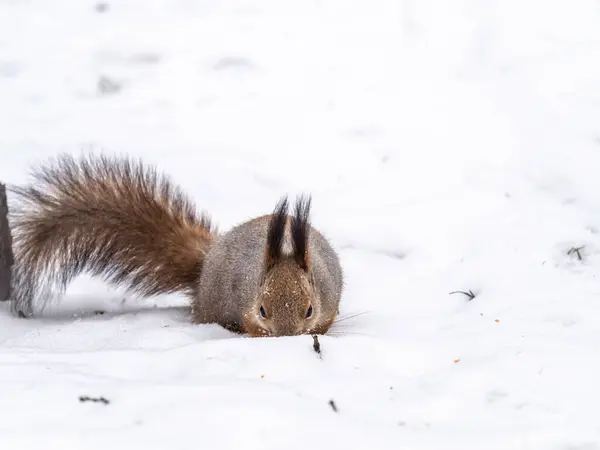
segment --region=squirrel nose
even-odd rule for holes
[[[301,326],[291,325],[289,326],[282,326],[276,330],[272,330],[272,336],[280,337],[287,336],[294,336],[298,335],[302,333],[303,329]]]

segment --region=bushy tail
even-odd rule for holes
[[[116,284],[144,296],[178,292],[194,295],[206,252],[211,244],[214,234],[209,217],[203,213],[198,216],[192,202],[165,176],[157,173],[154,168],[128,158],[84,155],[78,159],[64,154],[44,165],[38,166],[32,171],[33,181],[28,186],[11,188],[17,199],[11,217],[15,265],[14,272],[13,311],[21,315],[32,315],[38,306],[43,306],[56,291],[63,291],[74,277],[85,272],[102,278],[109,283]]]

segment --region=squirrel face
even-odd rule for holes
[[[326,333],[334,319],[322,313],[321,300],[315,285],[311,269],[310,246],[309,242],[311,230],[308,218],[311,200],[302,198],[296,202],[294,213],[291,217],[287,215],[288,204],[286,197],[279,202],[269,220],[263,265],[263,274],[256,298],[251,307],[244,315],[244,327],[249,336],[290,336],[309,333],[322,334]]]
[[[277,263],[265,276],[252,310],[246,318],[245,328],[251,337],[268,336],[289,336],[312,333],[320,322],[321,311],[319,298],[312,282],[310,274],[301,268],[294,259],[290,258]]]

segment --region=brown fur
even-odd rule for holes
[[[102,156],[98,158],[84,157],[78,160],[68,155],[60,155],[54,164],[36,168],[33,173],[34,184],[23,188],[12,188],[18,199],[13,221],[15,255],[19,268],[20,297],[15,298],[19,307],[29,312],[33,294],[42,293],[44,285],[57,284],[63,289],[73,277],[85,271],[102,277],[113,284],[127,284],[129,288],[145,296],[182,291],[194,295],[204,256],[212,241],[213,235],[209,218],[195,212],[192,202],[164,176],[158,175],[154,169],[129,159]]]
[[[315,300],[314,287],[304,272],[299,270],[295,260],[290,258],[278,263],[271,271],[262,286],[254,308],[263,307],[267,317],[263,318],[259,312],[248,316],[244,322],[244,327],[250,336],[277,336],[303,334],[310,333],[314,320],[317,316],[314,305],[312,315],[310,319],[305,318],[308,307],[312,304],[319,304]]]

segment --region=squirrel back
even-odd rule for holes
[[[288,216],[288,199],[282,199],[271,214],[252,219],[223,234],[218,234],[206,213],[198,214],[189,198],[165,176],[138,160],[123,157],[83,156],[79,159],[63,154],[50,163],[36,167],[32,172],[33,182],[27,186],[11,188],[17,199],[11,215],[15,266],[12,295],[13,313],[30,317],[56,294],[64,290],[73,278],[82,273],[89,273],[144,296],[181,292],[190,298],[193,323],[217,323],[230,330],[254,336],[308,334],[326,333],[337,315],[343,281],[338,256],[325,238],[308,223],[310,199],[298,199],[293,216]]]

